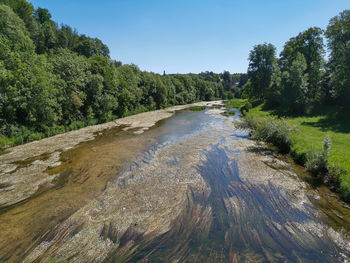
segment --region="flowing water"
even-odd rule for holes
[[[120,127],[103,132],[92,141],[82,143],[75,148],[62,154],[60,166],[48,169],[47,173],[60,175],[55,181],[55,187],[41,190],[30,199],[0,211],[0,262],[257,262],[348,262],[350,255],[350,208],[324,187],[314,189],[305,182],[309,177],[302,168],[295,165],[286,157],[280,156],[262,145],[250,140],[247,133],[236,130],[233,121],[239,121],[238,110],[236,116],[223,116],[220,109],[209,108],[201,112],[182,111],[163,121],[144,133],[136,135]]]

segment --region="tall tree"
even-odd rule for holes
[[[268,107],[276,107],[280,106],[281,102],[281,95],[283,87],[282,86],[282,73],[277,61],[273,63],[273,67],[271,77],[271,81],[269,86],[266,92],[266,95],[265,102]]]
[[[330,70],[330,84],[334,98],[338,101],[344,105],[350,105],[350,10],[346,10],[331,19],[327,28],[326,35],[328,39],[328,45],[330,52],[330,58],[329,62]]]
[[[274,63],[276,59],[276,48],[271,44],[264,43],[266,44],[262,44],[254,46],[253,50],[250,51],[249,58],[248,76],[250,79],[250,83],[252,91],[251,95],[258,99],[262,100],[266,98],[267,95],[266,92],[270,85],[272,72]]]
[[[283,70],[291,66],[291,65],[300,52],[304,57],[306,62],[306,66],[305,73],[308,74],[308,96],[311,101],[315,101],[319,100],[319,93],[322,80],[324,73],[324,65],[325,67],[324,55],[323,30],[317,27],[312,27],[294,37],[287,41],[281,54],[280,62]]]
[[[289,113],[304,113],[308,100],[307,93],[308,95],[308,77],[305,71],[307,67],[306,61],[303,54],[297,53],[295,59],[291,62],[287,64],[291,65],[283,72],[281,77],[282,93],[282,107]]]

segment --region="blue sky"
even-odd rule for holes
[[[279,53],[287,39],[312,26],[326,28],[329,19],[345,9],[350,9],[350,0],[239,0],[101,0],[28,0],[37,6],[49,9],[55,22],[67,24],[76,29],[80,33],[99,38],[109,46],[112,58],[127,63],[134,63],[144,70],[162,73],[164,69],[168,73],[196,73],[207,70],[217,72],[228,70],[232,72],[246,72],[248,63],[247,59],[249,51],[255,44],[269,42],[275,45]]]

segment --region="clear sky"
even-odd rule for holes
[[[207,70],[217,72],[228,70],[232,72],[246,72],[248,54],[253,45],[266,42],[272,43],[276,46],[279,54],[286,40],[311,26],[326,28],[329,19],[345,9],[350,9],[350,0],[202,0],[53,0],[28,0],[37,6],[49,9],[55,22],[67,24],[76,29],[79,33],[99,38],[109,46],[112,58],[127,63],[134,63],[144,70],[162,73],[164,69],[168,73],[196,73]]]

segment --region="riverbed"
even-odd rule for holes
[[[260,144],[250,139],[248,132],[235,129],[235,122],[239,120],[239,111],[234,116],[222,114],[225,110],[219,103],[207,103],[206,110],[198,112],[189,111],[184,107],[166,111],[156,118],[151,112],[140,117],[132,116],[127,120],[89,130],[85,133],[76,132],[70,137],[60,137],[62,142],[51,149],[48,143],[40,145],[30,152],[24,146],[1,156],[0,198],[2,207],[0,211],[0,261],[9,262],[145,262],[348,262],[350,257],[350,208],[324,187],[314,188],[306,182],[309,177],[301,167],[295,165],[288,157],[277,154],[264,144]],[[30,185],[32,178],[38,183]]]

